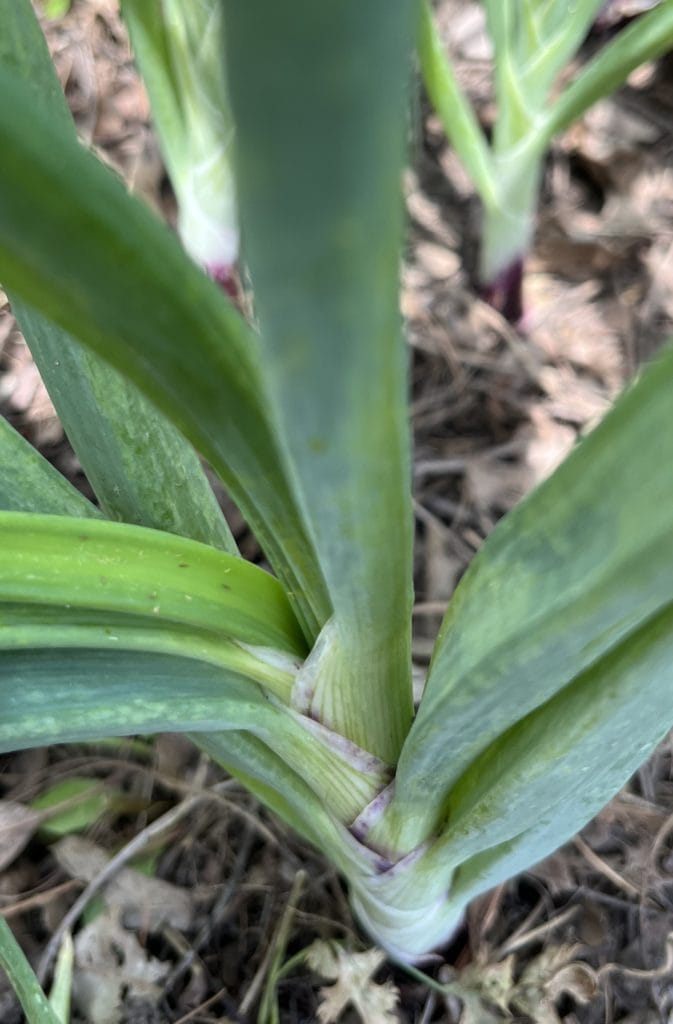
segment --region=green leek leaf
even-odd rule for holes
[[[554,135],[565,129],[594,103],[621,86],[632,71],[645,62],[655,60],[673,47],[673,3],[667,0],[636,19],[599,52],[560,95],[551,107],[540,130],[540,150],[544,150]]]
[[[358,760],[338,742],[275,701],[244,676],[198,661],[162,655],[78,649],[57,649],[45,651],[0,651],[0,705],[4,709],[0,726],[0,751],[108,736],[165,731],[204,732],[243,731],[256,737],[271,749],[290,771],[299,774],[338,822],[350,823],[365,801],[371,800],[386,781],[385,767],[364,756]],[[278,781],[282,791],[282,772]]]
[[[1,415],[0,418],[0,510],[50,513],[54,515],[76,516],[92,518],[98,517],[102,514],[23,438]]]
[[[388,825],[413,847],[438,828],[451,789],[473,761],[502,734],[617,647],[672,601],[673,543],[670,516],[673,499],[673,481],[667,468],[673,461],[673,433],[669,429],[671,392],[673,388],[673,349],[668,349],[650,366],[605,419],[552,476],[498,525],[471,565],[452,600],[437,641],[424,696],[400,760]]]
[[[111,518],[179,533],[235,553],[235,543],[193,449],[138,391],[93,354],[84,352],[66,333],[11,294],[12,307],[64,427],[87,476],[106,514]],[[43,37],[30,3],[0,0],[3,35],[0,44],[0,63],[32,88],[36,99],[43,105],[66,138],[75,139],[75,130]]]
[[[237,184],[245,261],[252,277],[272,410],[283,444],[283,451],[336,613],[330,648],[309,698],[312,714],[388,761],[396,757],[411,718],[410,635],[412,530],[405,346],[402,341],[398,300],[399,265],[402,231],[401,175],[404,163],[410,53],[417,15],[414,0],[342,0],[337,4],[252,0],[225,3],[225,52],[231,104],[236,126]]]
[[[32,90],[0,65],[0,130],[6,155],[0,164],[0,277],[8,288],[124,372],[176,423],[219,472],[264,547],[285,586],[309,638],[329,616],[331,607],[293,496],[279,464],[277,445],[268,423],[258,362],[258,342],[228,301],[182,251],[178,242],[144,205],[127,194],[116,176],[53,125],[32,97]]]
[[[0,605],[26,606],[51,606],[62,610],[65,625],[70,610],[104,611],[138,616],[215,631],[224,636],[253,645],[270,647],[300,655],[305,652],[303,638],[278,580],[248,562],[184,538],[144,528],[102,521],[6,512],[0,514]]]
[[[514,726],[478,758],[455,787],[449,800],[447,828],[426,862],[427,871],[445,873],[464,860],[455,877],[452,895],[462,903],[544,858],[579,831],[629,779],[667,733],[673,714],[673,602],[539,709]]]

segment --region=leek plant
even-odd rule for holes
[[[412,699],[411,628],[413,538],[405,346],[398,308],[398,275],[403,229],[401,186],[412,58],[420,14],[416,0],[215,2],[227,25],[219,42],[236,136],[234,162],[243,251],[255,295],[254,330],[160,221],[77,141],[29,0],[0,0],[0,136],[0,278],[98,500],[91,505],[3,422],[0,434],[0,749],[163,730],[182,730],[332,861],[347,881],[353,908],[370,937],[400,961],[414,962],[449,939],[471,898],[549,854],[585,824],[627,780],[673,723],[673,433],[670,429],[673,351],[663,353],[553,476],[498,525],[460,583],[441,627],[419,707]],[[274,574],[241,559],[195,452],[208,459],[256,534]]]
[[[460,87],[433,18],[430,0],[422,0],[419,59],[425,87],[449,140],[466,169],[481,200],[483,210],[478,276],[483,296],[515,324],[522,318],[522,274],[525,257],[531,243],[544,159],[552,139],[582,115],[593,103],[616,90],[640,64],[657,58],[673,46],[673,1],[663,0],[622,30],[576,73],[569,83],[558,86],[559,77],[581,46],[593,21],[605,5],[603,0],[484,0],[488,31],[493,47],[493,81],[497,111],[489,143],[473,110]]]
[[[178,203],[178,231],[186,249],[199,264],[232,295],[236,295],[234,271],[239,245],[232,159],[233,125],[228,102],[223,62],[220,58],[223,27],[222,6],[213,0],[124,0],[124,13],[132,37],[135,54],[151,99],[154,121],[165,163]]]

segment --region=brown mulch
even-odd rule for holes
[[[470,186],[430,109],[419,104],[414,168],[406,178],[410,226],[402,299],[412,352],[412,413],[415,442],[414,498],[417,521],[415,660],[426,665],[443,611],[466,566],[496,521],[549,472],[600,417],[641,362],[670,336],[673,310],[673,58],[635,72],[619,95],[602,102],[553,146],[546,166],[538,229],[526,276],[526,337],[476,298],[471,280],[478,215]],[[279,976],[283,964],[319,939],[345,940],[356,950],[364,948],[335,872],[235,785],[204,792],[223,779],[218,769],[203,764],[185,740],[168,735],[152,745],[72,746],[9,755],[1,760],[0,798],[25,804],[58,779],[85,776],[117,795],[86,838],[110,856],[196,789],[204,795],[165,834],[150,841],[151,873],[190,896],[189,920],[169,916],[159,924],[129,918],[128,905],[107,897],[115,954],[93,956],[94,978],[115,959],[124,1012],[118,1020],[136,1024],[254,1020],[263,994],[277,992],[280,1022],[315,1022],[323,980],[301,963]],[[673,969],[668,940],[673,930],[673,752],[670,739],[579,838],[531,871],[475,901],[456,939],[427,973],[441,980],[461,978],[489,987],[492,1010],[484,1022],[508,1019],[536,1024],[652,1024],[673,1019]],[[115,0],[76,0],[68,17],[46,26],[52,53],[82,136],[170,221],[174,209],[149,123],[148,102],[133,67]],[[35,963],[86,880],[43,832],[34,831],[15,857],[0,862],[0,907]],[[0,410],[77,485],[87,486],[0,292]],[[488,76],[488,48],[475,2],[441,0],[440,19],[462,80],[487,128],[493,115]],[[399,987],[399,1021],[475,1024],[459,1004],[384,963],[372,977]],[[0,978],[0,1021],[13,1024],[21,1018]],[[247,558],[260,553],[237,522]],[[119,951],[127,934],[137,945]]]

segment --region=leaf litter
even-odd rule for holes
[[[297,871],[303,864],[308,880],[292,915],[286,959],[298,965],[277,979],[277,1001],[282,1024],[319,1020],[486,1024],[504,1020],[549,1024],[655,1024],[673,1014],[673,976],[666,959],[673,918],[673,762],[669,739],[622,793],[583,833],[583,845],[571,844],[533,870],[477,901],[445,956],[444,981],[459,978],[468,991],[464,1002],[441,997],[358,944],[359,937],[334,871],[241,792],[211,791],[222,776],[211,766],[205,784],[210,794],[156,848],[152,879],[129,868],[130,889],[108,888],[104,905],[76,934],[78,992],[73,1024],[99,1012],[81,991],[104,991],[95,969],[109,972],[108,1002],[121,1022],[234,1021],[267,954]],[[416,122],[415,160],[405,181],[411,224],[401,299],[411,345],[412,407],[416,447],[415,504],[417,519],[415,657],[420,681],[442,611],[470,559],[499,517],[546,475],[592,424],[638,367],[670,334],[673,314],[673,58],[635,73],[617,96],[601,103],[554,145],[547,161],[539,225],[526,276],[527,335],[524,339],[474,297],[471,281],[478,214],[465,175],[444,140],[436,119],[422,104]],[[197,759],[180,738],[162,737],[150,762],[129,749],[59,748],[35,758],[15,754],[2,759],[0,819],[0,904],[34,962],[81,886],[131,837],[184,795]],[[50,44],[82,136],[171,221],[175,214],[148,122],[147,100],[135,74],[114,0],[75,0],[68,16],[47,26]],[[87,486],[0,293],[0,410],[85,491]],[[56,777],[85,773],[131,796],[126,813],[101,817],[86,840],[70,834],[60,851],[41,834],[29,802]],[[494,114],[488,76],[489,50],[478,5],[470,0],[439,0],[439,22],[456,58],[458,75],[487,129]],[[160,881],[182,893],[175,918],[162,919],[145,884]],[[604,11],[606,29],[635,13],[633,4],[615,0]],[[11,996],[0,979],[0,1019],[7,1024],[20,1020]],[[255,542],[236,519],[236,533],[247,557],[261,557]],[[309,954],[322,962],[324,985],[304,962]],[[83,868],[76,855],[86,849],[94,855]]]

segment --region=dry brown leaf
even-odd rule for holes
[[[533,406],[530,411],[530,422],[524,429],[517,432],[517,436],[525,439],[525,463],[530,471],[530,476],[526,482],[529,487],[539,484],[551,474],[572,450],[576,440],[576,433],[571,427],[557,422],[544,406]]]
[[[119,909],[127,926],[156,931],[167,925],[183,930],[188,929],[193,920],[194,910],[192,898],[189,892],[163,880],[147,876],[131,868],[122,868],[103,889],[103,896],[107,905]],[[61,867],[70,875],[88,883],[98,876],[106,866],[109,860],[107,853],[95,844],[79,836],[69,835],[52,846],[51,850]]]
[[[522,975],[511,994],[510,1005],[518,1011],[532,1015],[538,1024],[561,1024],[561,1019],[557,1013],[555,1004],[562,995],[570,995],[576,1003],[587,1004],[597,993],[597,981],[595,973],[589,965],[576,959],[581,947],[574,945],[547,946],[526,964]]]
[[[461,974],[460,980],[477,989],[480,997],[486,1004],[497,1007],[508,1014],[515,985],[514,976],[515,957],[511,955],[502,960],[494,963],[476,963]]]
[[[377,983],[371,979],[386,958],[380,950],[371,949],[361,953],[353,953],[333,943],[318,940],[307,950],[307,962],[311,969],[325,978],[334,981],[333,985],[322,987],[320,991],[321,1001],[318,1011],[320,1024],[336,1024],[347,1007],[353,1005],[364,1024],[397,1024],[398,1018],[395,1009],[399,1000],[398,990],[391,982]]]
[[[533,482],[529,467],[521,460],[510,462],[499,459],[496,454],[488,452],[469,457],[465,461],[465,475],[470,497],[479,510],[487,514],[495,510],[499,512],[509,511],[530,489]]]
[[[100,914],[75,937],[75,967],[73,981],[73,1002],[88,1024],[119,1024],[123,1018],[123,1003],[130,998],[142,999],[147,1002],[156,1002],[163,993],[159,985],[168,972],[170,965],[150,957],[133,934],[123,928],[113,913]]]
[[[19,803],[4,800],[0,802],[0,869],[7,867],[25,847],[39,826],[42,819],[41,814]]]

